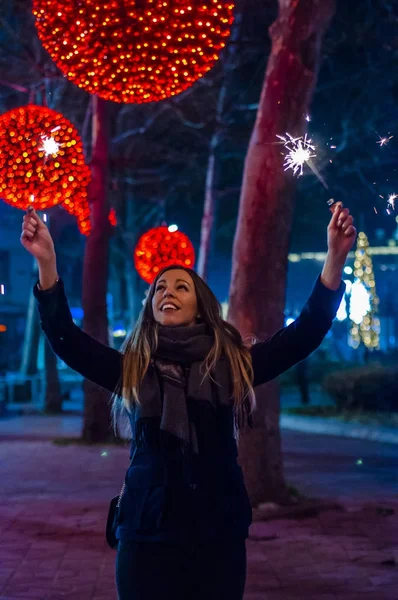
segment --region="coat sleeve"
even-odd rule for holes
[[[318,348],[331,326],[336,314],[345,290],[345,285],[342,281],[337,291],[330,290],[322,284],[319,277],[308,300],[300,314],[295,321],[288,326],[281,329],[265,341],[254,344],[251,349],[252,361],[254,373],[254,387],[270,381],[296,364],[308,357],[312,352]]]
[[[73,323],[62,280],[60,279],[53,289],[41,291],[35,284],[34,288],[34,295],[37,300],[41,326],[53,350],[69,367],[88,379],[111,392],[115,390],[122,373],[123,355],[116,350],[101,343],[84,332]]]

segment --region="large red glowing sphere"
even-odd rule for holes
[[[188,237],[183,233],[179,231],[170,231],[167,226],[161,226],[151,229],[141,236],[136,246],[134,253],[134,260],[136,269],[138,273],[146,282],[151,283],[162,269],[170,265],[181,265],[192,269],[195,261],[195,254],[193,246]]]
[[[0,116],[0,197],[7,203],[25,211],[31,204],[38,210],[46,209],[61,203],[77,216],[80,229],[84,234],[89,227],[87,197],[87,186],[90,180],[90,170],[85,161],[82,142],[75,127],[63,115],[48,108],[34,105],[27,105],[9,111]]]
[[[234,0],[65,0],[61,3],[53,0],[33,0],[33,12],[36,17],[36,28],[43,45],[66,77],[78,86],[105,99],[125,103],[143,103],[162,100],[180,93],[185,90],[212,68],[226,42],[233,19]]]

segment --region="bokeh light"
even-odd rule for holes
[[[152,283],[155,278],[162,269],[170,265],[180,265],[193,269],[195,260],[195,254],[193,246],[190,240],[183,232],[177,231],[170,232],[167,226],[160,226],[149,230],[141,236],[136,246],[134,253],[134,259],[135,267],[139,275],[148,283]]]

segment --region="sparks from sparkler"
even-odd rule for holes
[[[59,150],[60,146],[60,144],[52,137],[42,136],[41,140],[42,142],[42,146],[38,149],[43,152],[44,152],[46,159],[50,156],[56,156]]]
[[[59,144],[51,135],[62,128],[58,126],[53,128],[50,132],[50,136],[47,136],[43,134],[40,137],[42,145],[39,149],[40,151],[44,152],[44,160],[46,161],[49,156],[55,156],[58,154],[59,150],[64,144]]]
[[[277,135],[278,138],[282,141],[284,146],[288,151],[284,163],[285,170],[292,169],[294,175],[302,176],[304,164],[308,164],[309,161],[316,156],[315,152],[316,148],[312,143],[312,139],[308,138],[306,134],[303,136],[295,138],[286,132],[285,136]]]
[[[388,207],[391,207],[394,211],[395,209],[395,201],[398,197],[398,194],[394,193],[393,193],[391,194],[390,194],[387,201]]]
[[[394,136],[385,137],[381,137],[379,134],[379,141],[375,142],[381,146],[379,147],[386,146]]]
[[[316,146],[312,143],[312,139],[308,138],[307,133],[306,135],[295,138],[287,132],[285,136],[277,135],[281,142],[288,151],[284,163],[285,171],[291,168],[293,171],[294,175],[300,176],[303,175],[303,169],[304,165],[306,163],[327,191],[329,188],[326,182],[311,159],[316,157]]]

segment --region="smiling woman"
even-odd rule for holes
[[[160,324],[166,326],[191,326],[197,323],[200,316],[198,313],[198,306],[194,282],[188,272],[177,268],[170,268],[162,272],[162,276],[156,281],[155,288],[155,292],[152,299],[152,309],[155,320]]]
[[[54,246],[47,227],[33,209],[24,217],[21,240],[23,245],[38,260],[39,282],[33,290],[38,301],[42,327],[55,353],[72,369],[113,393],[113,414],[115,425],[122,416],[128,423],[131,440],[131,460],[119,501],[115,521],[111,520],[108,539],[111,546],[117,548],[116,575],[119,600],[221,600],[242,600],[245,586],[246,564],[245,542],[251,521],[251,507],[237,458],[238,431],[251,422],[251,413],[254,407],[254,388],[274,378],[305,358],[317,348],[330,328],[344,292],[341,276],[345,259],[355,239],[355,231],[349,211],[339,206],[334,212],[328,230],[328,258],[305,307],[295,321],[266,340],[247,346],[238,331],[222,317],[222,309],[213,292],[193,270],[176,265],[163,269],[154,280],[134,330],[127,339],[121,352],[103,345],[80,330],[73,322],[62,281],[57,274]]]

